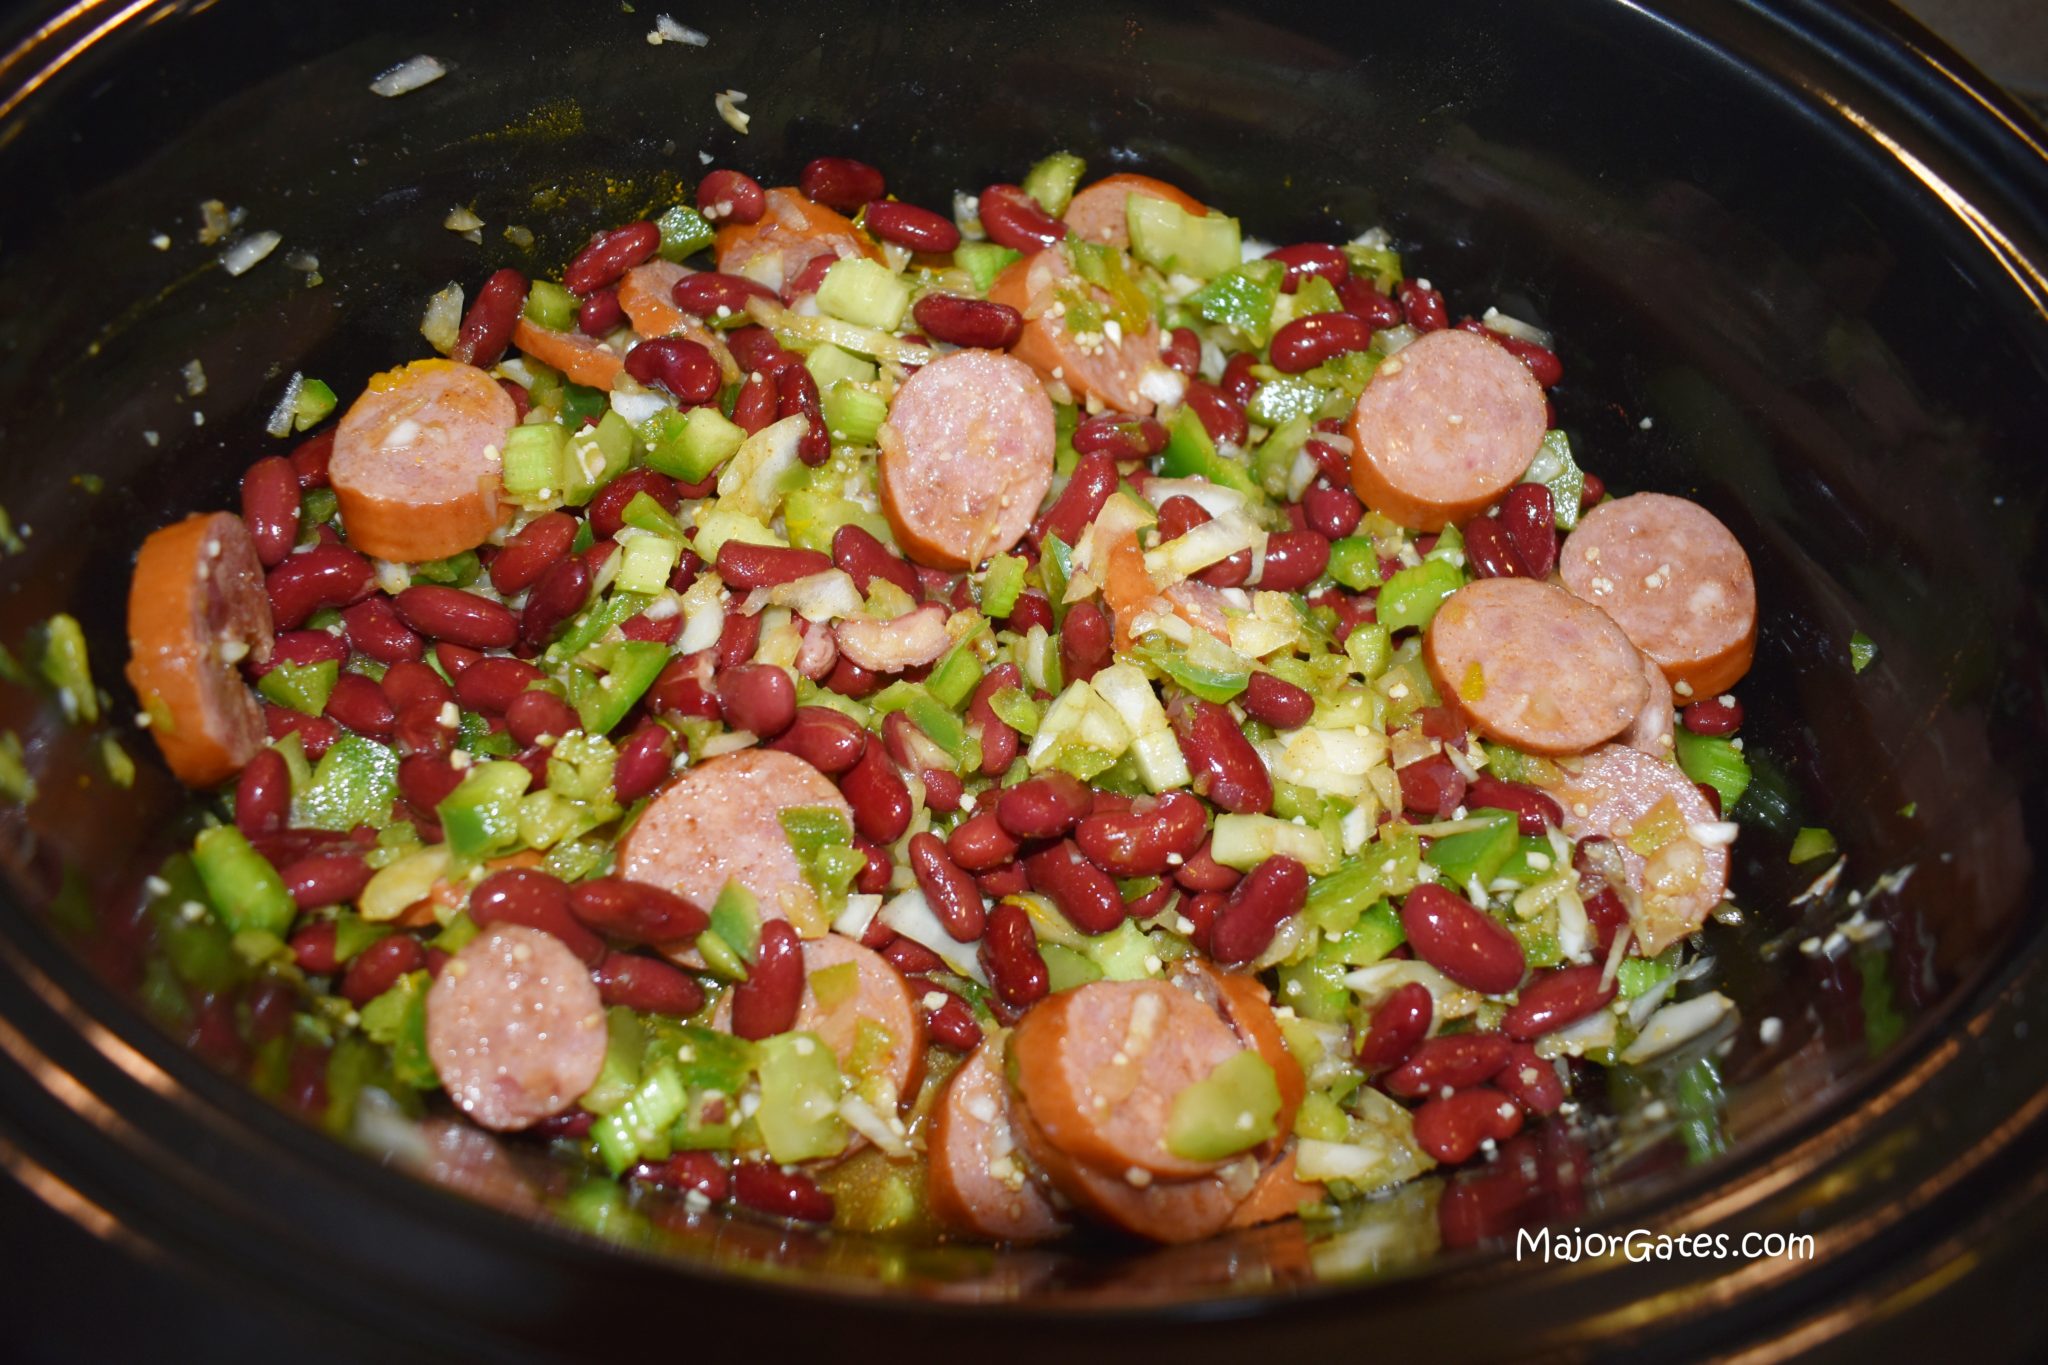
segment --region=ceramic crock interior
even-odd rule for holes
[[[1775,1139],[1824,1122],[1930,1040],[2018,941],[2034,878],[2028,833],[2039,828],[2038,473],[2028,439],[2048,425],[2040,335],[2015,274],[1828,89],[1771,76],[1775,53],[1743,66],[1645,10],[1609,4],[1385,6],[729,5],[689,15],[709,46],[648,45],[652,9],[554,4],[267,6],[225,0],[115,24],[0,124],[0,438],[6,505],[28,542],[0,562],[0,638],[17,647],[52,610],[79,615],[117,719],[135,708],[118,677],[127,564],[146,530],[194,509],[233,506],[241,467],[279,447],[261,428],[288,375],[303,370],[350,396],[372,370],[424,350],[416,326],[427,295],[507,263],[549,272],[592,230],[674,202],[712,160],[781,184],[812,154],[855,154],[886,168],[897,194],[939,208],[1058,147],[1174,180],[1270,242],[1339,237],[1384,224],[1459,312],[1495,305],[1556,330],[1567,369],[1556,404],[1584,462],[1615,486],[1694,496],[1729,522],[1755,559],[1764,620],[1745,733],[1758,776],[1734,881],[1743,919],[1706,935],[1745,1020],[1720,1056],[1721,1102],[1686,1107],[1657,1073],[1522,1141],[1482,1195],[1427,1187],[1374,1206],[1335,1236],[1288,1228],[1164,1254],[1106,1245],[990,1255],[784,1235],[667,1210],[632,1232],[657,1253],[729,1266],[743,1261],[942,1296],[1167,1303],[1400,1269],[1525,1223],[1611,1219],[1732,1171]],[[90,744],[36,691],[0,685],[0,720],[26,741],[43,795],[7,824],[10,935],[56,935],[116,989],[87,999],[123,1034],[150,1029],[128,1004],[140,967],[118,924],[173,832],[181,801],[132,724],[116,727],[145,769],[132,791],[110,786]],[[195,240],[199,202],[217,197],[285,244],[248,274],[230,278]],[[1834,895],[1789,903],[1827,864],[1787,865],[1789,834],[1801,824],[1832,829],[1849,861]],[[420,51],[447,62],[451,75],[397,101],[367,91],[376,72]],[[1798,947],[1850,914],[1849,891],[1885,934],[1818,956]],[[746,136],[719,121],[712,94],[745,90]],[[486,221],[481,248],[441,227],[457,204]],[[1874,640],[1876,662],[1852,673],[1850,636]],[[188,398],[180,368],[197,359],[208,388]],[[508,223],[534,231],[530,253],[502,238]],[[318,256],[317,288],[286,256]]]

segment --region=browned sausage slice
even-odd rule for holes
[[[1197,995],[1157,981],[1099,981],[1047,998],[1025,1015],[1010,1038],[1013,1078],[1024,1105],[1051,1144],[1080,1163],[1122,1178],[1132,1172],[1156,1178],[1183,1179],[1218,1171],[1221,1160],[1191,1160],[1169,1151],[1165,1139],[1173,1104],[1184,1089],[1206,1078],[1223,1061],[1245,1049],[1232,1029]]]
[[[1461,330],[1444,330],[1425,334],[1382,363],[1361,394],[1349,419],[1355,489],[1367,506],[1406,527],[1434,531],[1482,511],[1521,478],[1536,453],[1546,428],[1547,410],[1542,390],[1524,365],[1501,346]]]
[[[1141,174],[1124,172],[1105,177],[1075,193],[1062,217],[1074,235],[1084,240],[1125,249],[1130,245],[1126,203],[1128,196],[1135,194],[1174,203],[1189,214],[1200,217],[1208,213],[1206,206],[1172,184]]]
[[[1731,532],[1713,515],[1689,500],[1656,493],[1641,493],[1603,503],[1583,515],[1561,551],[1559,572],[1568,589],[1610,614],[1643,652],[1656,661],[1682,698],[1706,698],[1726,691],[1748,671],[1755,649],[1757,615],[1754,579],[1748,557]]]
[[[1625,873],[1626,890],[1633,893],[1632,920],[1642,955],[1651,957],[1698,928],[1725,896],[1730,858],[1728,844],[1699,836],[1720,831],[1710,804],[1677,764],[1651,757],[1624,745],[1610,743],[1583,756],[1559,761],[1559,777],[1546,785],[1564,811],[1564,831],[1576,840],[1599,834],[1611,842],[1600,847],[1618,858]]]
[[[1290,1139],[1280,1154],[1263,1167],[1251,1191],[1234,1212],[1229,1225],[1238,1228],[1251,1227],[1298,1216],[1303,1205],[1321,1203],[1327,1196],[1322,1185],[1301,1181],[1296,1174],[1296,1151]]]
[[[604,1010],[595,984],[586,965],[552,935],[524,926],[499,923],[478,936],[445,965],[429,991],[426,1004],[426,1048],[446,1091],[462,1111],[482,1127],[502,1131],[519,1130],[566,1110],[597,1080],[608,1043]]]
[[[849,805],[832,782],[803,759],[779,751],[751,749],[710,760],[679,775],[653,800],[618,846],[619,875],[676,892],[700,906],[710,907],[729,880],[754,894],[762,920],[791,919],[814,936],[822,932],[817,899],[791,847],[780,818],[785,809],[828,806],[852,817]]]
[[[1218,1174],[1187,1180],[1157,1180],[1139,1170],[1111,1176],[1073,1159],[1050,1142],[1024,1105],[1013,1105],[1012,1121],[1023,1150],[1054,1188],[1075,1206],[1098,1219],[1135,1236],[1163,1243],[1182,1243],[1209,1237],[1225,1227],[1251,1190],[1259,1172],[1255,1158],[1239,1158]]]
[[[1641,659],[1619,626],[1602,612],[1553,585],[1522,578],[1494,578],[1469,583],[1445,599],[1425,631],[1424,656],[1441,695],[1487,737],[1531,753],[1554,755],[1582,752],[1624,731],[1642,710],[1648,690]]]
[[[1050,486],[1057,438],[1052,404],[1029,366],[1000,352],[972,350],[947,355],[913,373],[899,388],[878,435],[880,493],[884,511],[899,543],[913,560],[936,568],[968,569],[1015,544],[1029,526]]]
[[[743,275],[782,293],[818,255],[832,255],[842,258],[861,255],[877,257],[877,250],[857,233],[850,221],[832,209],[812,202],[794,188],[778,187],[765,190],[765,213],[753,224],[726,224],[718,229],[713,250],[719,271]]]
[[[914,1099],[925,1069],[925,1039],[923,1015],[912,987],[900,970],[880,954],[836,933],[803,944],[806,984],[795,1029],[816,1033],[833,1051],[849,1084],[860,1085],[862,1064],[887,1079],[900,1103]],[[821,999],[816,988],[820,973],[850,965],[855,971],[853,991],[828,990],[829,1001]],[[872,1039],[877,1028],[887,1035],[888,1050],[877,1059],[868,1059],[874,1043],[863,1038],[863,1024]]]
[[[1158,324],[1148,319],[1142,329],[1097,330],[1070,327],[1074,302],[1088,302],[1107,316],[1113,304],[1107,292],[1075,277],[1064,253],[1049,247],[1011,263],[991,282],[987,298],[1016,309],[1025,320],[1024,330],[1011,351],[1047,380],[1064,384],[1081,403],[1093,398],[1109,409],[1141,416],[1151,415],[1160,400],[1158,394],[1180,392],[1181,384],[1162,364]]]
[[[237,773],[261,748],[267,733],[261,707],[236,667],[243,657],[267,662],[272,650],[272,621],[264,579],[252,537],[241,519],[226,513],[197,514],[150,534],[138,555],[129,595],[128,630],[131,654],[125,673],[150,721],[150,731],[173,773],[190,787],[212,786]]]
[[[948,1081],[935,1106],[927,1144],[929,1164],[928,1200],[934,1214],[947,1226],[976,1237],[1005,1242],[1027,1242],[1048,1239],[1065,1231],[1065,1224],[1045,1192],[1032,1180],[1011,1120],[1009,1095],[1001,1075],[1002,1036],[986,1038]]]
[[[431,358],[374,376],[338,425],[329,475],[351,546],[368,555],[394,561],[427,561],[449,557],[482,544],[500,521],[501,451],[518,414],[510,397],[484,370]]]

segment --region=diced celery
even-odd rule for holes
[[[910,303],[910,287],[906,282],[875,261],[856,256],[839,259],[827,271],[815,295],[818,310],[828,315],[856,325],[892,332],[900,326]]]
[[[1143,980],[1152,974],[1147,967],[1147,959],[1157,955],[1152,942],[1133,920],[1125,919],[1113,931],[1084,938],[1080,949],[1101,971],[1105,978],[1114,981]]]
[[[1212,833],[1211,856],[1220,864],[1247,871],[1270,856],[1285,855],[1300,861],[1313,875],[1324,876],[1338,866],[1329,842],[1319,828],[1263,815],[1245,814],[1224,814],[1217,816]]]
[[[874,362],[854,355],[830,343],[821,343],[811,349],[803,361],[821,392],[834,383],[843,380],[858,384],[873,383],[879,374]]]
[[[693,544],[695,551],[706,563],[715,564],[721,547],[728,539],[750,544],[783,545],[785,540],[774,532],[757,516],[725,505],[721,503],[701,505],[696,516]]]
[[[1241,1050],[1224,1059],[1204,1079],[1186,1087],[1175,1097],[1167,1122],[1166,1147],[1175,1154],[1191,1160],[1219,1160],[1258,1145],[1276,1135],[1281,1096],[1272,1066],[1254,1049]]]
[[[1429,560],[1420,565],[1400,570],[1391,576],[1379,593],[1377,614],[1378,622],[1390,631],[1427,625],[1444,599],[1463,585],[1464,575],[1457,567],[1440,560]]]
[[[1619,994],[1626,999],[1633,999],[1644,995],[1674,974],[1678,964],[1681,945],[1675,944],[1656,957],[1648,959],[1633,957],[1624,958],[1616,970],[1616,981]]]
[[[1720,794],[1722,812],[1732,812],[1749,786],[1751,777],[1750,765],[1743,752],[1726,737],[1698,735],[1680,725],[1673,732],[1675,757],[1688,778],[1712,787]]]
[[[1057,151],[1034,164],[1021,183],[1021,189],[1052,217],[1063,216],[1087,164],[1082,158],[1070,152]]]
[[[566,477],[567,432],[556,423],[526,423],[513,428],[507,435],[502,457],[501,478],[506,494],[515,500],[535,507],[560,501]]]
[[[60,612],[50,617],[41,632],[41,646],[38,668],[43,679],[57,690],[61,705],[68,720],[90,724],[98,721],[100,710],[97,695],[91,676],[86,642],[82,628],[73,615]]]
[[[710,476],[738,450],[748,433],[710,405],[684,411],[666,410],[641,428],[647,446],[646,465],[687,483],[697,483]]]
[[[1125,213],[1134,256],[1168,274],[1177,273],[1201,280],[1212,280],[1239,266],[1241,257],[1241,234],[1237,219],[1213,212],[1198,217],[1171,201],[1146,195],[1126,194]],[[1284,267],[1275,261],[1271,268],[1284,276]],[[1272,290],[1277,296],[1278,276]],[[1270,313],[1271,300],[1265,306]]]
[[[1145,787],[1155,793],[1189,785],[1193,779],[1173,732],[1166,730],[1137,736],[1132,742],[1128,755]]]
[[[660,642],[624,640],[597,646],[578,655],[579,663],[587,661],[603,671],[595,674],[589,667],[572,667],[569,677],[569,700],[587,733],[603,736],[619,723],[654,681],[668,660],[668,647]]]
[[[293,802],[292,821],[299,827],[343,833],[365,823],[381,827],[389,822],[392,803],[397,793],[398,756],[393,750],[361,736],[345,734],[328,749],[312,772],[309,781]]]
[[[280,935],[288,930],[296,912],[293,898],[276,870],[234,826],[226,825],[203,830],[195,840],[191,860],[222,923],[231,933],[258,930]]]
[[[799,548],[829,551],[834,534],[842,525],[853,524],[861,526],[886,544],[892,534],[884,517],[843,496],[806,486],[792,491],[784,499],[782,513],[790,544]]]
[[[1254,346],[1263,347],[1268,340],[1274,304],[1278,297],[1286,269],[1281,262],[1264,259],[1245,263],[1218,276],[1187,301],[1207,320],[1230,327]]]
[[[1275,428],[1297,419],[1310,422],[1319,417],[1333,392],[1309,379],[1297,376],[1283,376],[1262,383],[1253,393],[1248,406],[1248,415],[1253,422]]]
[[[1349,536],[1332,543],[1327,571],[1333,580],[1353,591],[1362,591],[1382,585],[1379,556],[1373,541],[1366,536]]]
[[[649,494],[643,491],[634,494],[620,514],[625,524],[681,544],[687,538],[685,531],[679,522]]]
[[[1345,643],[1345,653],[1364,678],[1371,681],[1382,675],[1389,665],[1392,653],[1390,631],[1386,624],[1368,623],[1354,627]]]
[[[1482,887],[1490,883],[1517,847],[1516,816],[1507,811],[1481,810],[1473,813],[1471,819],[1485,821],[1487,827],[1444,836],[1433,839],[1425,857],[1452,885],[1462,887],[1476,877]]]
[[[1251,463],[1254,477],[1269,496],[1288,501],[1295,466],[1311,433],[1309,418],[1297,415],[1287,420],[1276,429],[1253,452]]]
[[[832,442],[843,445],[870,446],[875,443],[880,426],[888,417],[888,403],[881,395],[853,380],[841,379],[825,387],[821,395],[821,408]]]
[[[594,427],[586,428],[571,436],[563,463],[564,477],[563,501],[573,505],[585,504],[606,484],[628,468],[637,445],[632,428],[617,412],[607,409]]]
[[[787,1163],[833,1156],[845,1148],[850,1132],[836,1110],[845,1086],[830,1048],[816,1034],[794,1031],[758,1041],[755,1052],[761,1102],[755,1116],[772,1160]]]
[[[676,204],[654,219],[661,236],[658,253],[663,260],[680,263],[689,256],[710,247],[715,237],[715,229],[698,211],[686,206]]]
[[[450,852],[460,859],[478,861],[513,851],[518,845],[518,804],[532,778],[525,766],[512,761],[494,761],[472,765],[456,788],[436,806],[436,814],[441,823]]]
[[[1097,962],[1083,952],[1048,942],[1039,944],[1039,951],[1047,966],[1050,990],[1055,993],[1074,988],[1103,978],[1103,969]]]
[[[285,661],[280,661],[258,680],[257,691],[267,699],[277,704],[310,716],[321,715],[338,679],[340,667],[336,661],[330,659],[308,665],[300,665]]]
[[[1028,564],[1021,556],[1000,554],[991,559],[980,585],[980,609],[985,616],[996,619],[1009,617],[1024,587]]]
[[[682,545],[680,540],[672,540],[660,535],[650,534],[630,538],[624,544],[616,585],[622,591],[653,594],[663,591],[680,560]]]
[[[524,309],[524,316],[536,325],[553,331],[565,331],[575,325],[581,301],[556,282],[536,279],[530,284]]]
[[[996,276],[1011,263],[1021,259],[1021,252],[988,242],[964,242],[955,249],[955,261],[973,277],[977,292],[985,295]]]
[[[1536,455],[1521,481],[1545,485],[1552,494],[1555,524],[1559,530],[1568,531],[1576,527],[1585,484],[1584,473],[1575,461],[1567,434],[1561,430],[1551,429],[1544,434]]]
[[[1828,829],[1816,827],[1801,827],[1793,839],[1788,861],[1795,865],[1830,856],[1838,850],[1836,840]]]

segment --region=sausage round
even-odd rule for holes
[[[842,257],[877,254],[842,214],[805,198],[796,188],[778,187],[765,190],[765,213],[753,224],[728,223],[718,228],[713,249],[719,271],[743,275],[780,293],[820,254]]]
[[[1657,662],[1674,688],[1687,698],[1711,697],[1727,690],[1747,672],[1754,655],[1757,619],[1754,578],[1748,557],[1731,532],[1713,515],[1689,500],[1656,493],[1641,493],[1603,503],[1583,515],[1561,552],[1559,571],[1566,588],[1610,614],[1641,651]]]
[[[816,920],[817,900],[780,822],[781,812],[791,808],[830,807],[851,818],[851,808],[832,782],[803,759],[781,751],[750,749],[714,759],[680,774],[646,808],[618,847],[618,874],[672,891],[701,906],[710,907],[729,880],[753,893],[761,919],[794,919],[801,926]],[[694,949],[678,955],[678,960],[695,964]]]
[[[426,1048],[445,1090],[460,1109],[482,1127],[502,1131],[519,1130],[564,1111],[592,1086],[601,1070],[608,1043],[604,1012],[597,987],[584,963],[552,935],[526,926],[501,923],[482,932],[445,965],[426,996]]]
[[[1027,365],[997,351],[962,351],[939,358],[910,376],[898,390],[878,435],[881,503],[897,540],[911,559],[934,568],[968,569],[1015,544],[1028,529],[1051,484],[1056,440],[1053,404]]]
[[[274,632],[264,578],[252,537],[241,518],[221,512],[197,514],[150,534],[137,557],[127,612],[130,657],[125,673],[150,721],[150,732],[175,776],[191,787],[212,786],[236,774],[261,748],[267,733],[261,706],[235,666],[244,657],[263,662],[270,659]]]
[[[990,284],[988,299],[1014,308],[1025,320],[1022,334],[1010,350],[1047,380],[1063,383],[1080,403],[1092,396],[1110,409],[1139,416],[1149,416],[1158,404],[1160,392],[1180,393],[1182,382],[1161,361],[1159,328],[1152,320],[1141,330],[1122,330],[1115,341],[1106,333],[1081,333],[1068,330],[1064,310],[1052,311],[1063,293],[1083,293],[1106,310],[1110,303],[1108,293],[1075,278],[1066,257],[1058,248],[1046,248],[1007,265]]]
[[[1031,1177],[1013,1127],[1009,1095],[1001,1074],[1002,1037],[986,1038],[949,1079],[934,1108],[928,1139],[928,1201],[941,1223],[970,1235],[1006,1243],[1045,1240],[1064,1232],[1066,1226],[1046,1194]]]
[[[1298,1216],[1303,1205],[1323,1202],[1326,1192],[1321,1185],[1302,1181],[1296,1174],[1296,1151],[1290,1139],[1281,1152],[1263,1166],[1251,1191],[1233,1213],[1228,1225],[1235,1228],[1247,1228]]]
[[[1352,471],[1355,490],[1366,506],[1407,527],[1434,532],[1483,510],[1520,479],[1534,457],[1546,429],[1547,409],[1542,390],[1524,366],[1502,347],[1466,332],[1453,329],[1427,333],[1382,363],[1358,399],[1347,427],[1353,443]]]
[[[338,425],[329,473],[349,543],[364,554],[393,561],[427,561],[449,557],[482,544],[498,524],[502,446],[518,417],[512,398],[481,369],[444,360],[423,360],[373,377]]]
[[[1197,218],[1207,214],[1207,206],[1170,183],[1137,173],[1116,173],[1095,182],[1075,193],[1062,217],[1074,235],[1086,241],[1126,249],[1130,244],[1126,206],[1127,196],[1134,194],[1172,202]]]
[[[1027,1013],[1015,1030],[1010,1043],[1015,1083],[1024,1103],[1050,1143],[1079,1162],[1121,1176],[1133,1171],[1154,1177],[1183,1179],[1215,1172],[1224,1162],[1190,1160],[1167,1149],[1166,1134],[1173,1103],[1185,1088],[1206,1078],[1220,1063],[1244,1049],[1236,1034],[1212,1009],[1193,994],[1156,981],[1100,981],[1051,996]]]
[[[1254,1185],[1258,1167],[1254,1158],[1238,1158],[1217,1175],[1185,1180],[1149,1180],[1142,1171],[1108,1174],[1076,1160],[1052,1144],[1024,1105],[1013,1105],[1012,1122],[1022,1148],[1050,1185],[1073,1204],[1098,1219],[1135,1236],[1162,1243],[1180,1243],[1204,1239],[1225,1228]]]
[[[1638,905],[1631,908],[1635,934],[1643,956],[1652,956],[1695,930],[1725,897],[1730,856],[1727,844],[1700,842],[1696,831],[1716,823],[1710,804],[1676,763],[1651,757],[1625,745],[1611,743],[1582,756],[1558,762],[1558,776],[1545,785],[1564,811],[1564,831],[1576,840],[1603,835],[1621,862]],[[1645,856],[1630,838],[1647,843],[1660,835],[1665,837]]]
[[[887,1032],[890,1046],[881,1069],[891,1080],[900,1103],[913,1099],[924,1075],[925,1037],[923,1014],[913,989],[900,970],[879,953],[836,933],[803,943],[806,984],[795,1029],[816,1033],[832,1049],[849,1081],[858,1080],[850,1067],[858,1052],[863,1020]],[[857,988],[828,1006],[819,1001],[812,986],[819,972],[850,963],[856,968]]]
[[[1441,695],[1486,736],[1531,753],[1554,755],[1582,752],[1624,731],[1644,708],[1648,690],[1640,657],[1619,626],[1602,612],[1553,585],[1522,578],[1494,578],[1469,583],[1444,600],[1425,632],[1424,657]]]

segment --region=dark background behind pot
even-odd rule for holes
[[[1258,19],[1162,10],[1126,24],[1099,14],[1060,46],[1031,41],[1053,10],[1021,4],[975,13],[777,11],[751,20],[682,14],[714,35],[707,51],[638,47],[653,14],[559,5],[528,20],[501,11],[371,5],[267,10],[231,2],[156,30],[118,35],[52,87],[72,104],[1,152],[17,170],[0,219],[0,443],[13,469],[55,450],[110,485],[90,514],[61,479],[6,498],[17,518],[46,530],[12,569],[0,638],[69,600],[88,622],[102,669],[119,656],[120,564],[144,529],[190,507],[225,505],[281,380],[274,356],[329,379],[344,396],[412,336],[424,290],[515,258],[494,235],[509,217],[543,232],[539,261],[557,261],[590,229],[664,200],[696,179],[698,147],[769,177],[820,151],[865,154],[885,165],[907,197],[943,206],[952,191],[1011,176],[1054,142],[1177,178],[1272,240],[1387,222],[1457,304],[1499,300],[1560,329],[1572,381],[1561,407],[1593,466],[1619,486],[1662,486],[1702,497],[1755,548],[1770,614],[1755,695],[1793,697],[1755,729],[1816,793],[1814,812],[1875,868],[1902,845],[1963,852],[1955,872],[1925,866],[1919,893],[1958,911],[1940,932],[1946,985],[1982,976],[2017,926],[2030,799],[2010,787],[1993,742],[2040,743],[2025,586],[2040,477],[2003,461],[2042,426],[2040,355],[2021,351],[1975,245],[1929,200],[1908,212],[1869,189],[1898,172],[1826,111],[1830,94],[1861,102],[1858,79],[1816,80],[1794,28],[1862,59],[1855,33],[1802,6],[1781,7],[1788,29],[1681,4],[1676,16],[1738,42],[1753,71],[1618,7],[1558,4],[1537,27],[1506,5],[1441,6],[1437,43],[1419,38],[1422,17],[1279,8]],[[56,1357],[98,1354],[205,1314],[208,1356],[253,1358],[298,1320],[239,1278],[223,1300],[150,1275],[126,1277],[131,1311],[94,1312],[75,1228],[10,1240],[10,1298],[45,1313]],[[216,194],[320,257],[330,286],[307,292],[275,259],[231,281],[190,245],[195,201]],[[367,96],[369,75],[420,49],[455,63],[453,77],[397,102]],[[756,132],[744,142],[714,120],[705,93],[729,85],[750,91]],[[473,200],[491,223],[482,254],[437,227],[448,206]],[[176,368],[197,354],[212,380],[201,429],[177,395]],[[1856,625],[1880,639],[1881,665],[1851,689],[1841,646]],[[1763,905],[1802,882],[1752,855],[1743,886]],[[623,102],[606,93],[622,61],[678,76]],[[1984,1329],[2023,1328],[1979,1271],[1956,1292],[1983,1298]],[[1807,1078],[1843,1097],[1871,1078],[1844,1061]],[[8,270],[11,257],[95,260],[92,274]],[[1974,340],[1967,364],[1930,352],[1930,337]],[[1365,23],[1381,54],[1358,63],[1342,53]],[[562,191],[544,210],[518,202],[544,179]],[[1973,611],[1925,609],[1964,584]],[[1914,826],[1884,816],[1909,799],[1928,809]],[[1345,1309],[1326,1302],[1303,1325],[1341,1323]],[[1900,1307],[1887,1343],[1923,1329]],[[1765,1128],[1788,1142],[1812,1110]],[[100,819],[118,850],[136,826]],[[161,257],[143,244],[157,230],[177,243]],[[1975,164],[1947,163],[1966,193]],[[1757,981],[1758,1000],[1799,981]],[[1685,1180],[1643,1182],[1676,1198]],[[1771,104],[1804,79],[1805,100]]]

